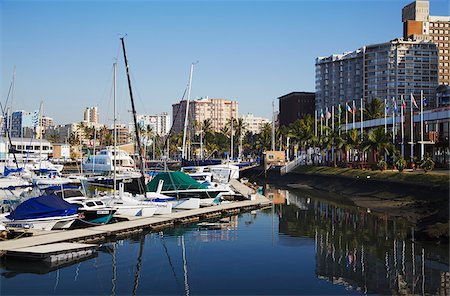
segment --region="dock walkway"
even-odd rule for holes
[[[46,234],[40,232],[39,235],[4,241],[0,241],[0,253],[8,255],[8,252],[12,253],[16,250],[38,246],[65,242],[76,243],[98,242],[129,235],[135,233],[139,233],[145,230],[156,230],[171,226],[175,224],[182,224],[195,222],[201,219],[207,219],[219,217],[223,215],[237,214],[242,211],[247,211],[271,205],[271,201],[261,195],[256,195],[256,199],[237,202],[223,203],[219,205],[192,210],[181,211],[165,215],[160,215],[146,218],[142,218],[121,222],[79,229],[63,231],[50,231]],[[244,187],[241,188],[236,190],[243,190]]]

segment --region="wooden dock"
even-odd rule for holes
[[[224,203],[214,206],[192,210],[181,211],[165,215],[159,215],[151,217],[134,219],[133,220],[72,230],[60,231],[39,232],[39,235],[26,237],[0,242],[0,254],[8,256],[13,255],[17,255],[20,250],[25,250],[30,254],[35,250],[39,257],[45,249],[50,250],[47,255],[63,245],[54,245],[61,243],[83,243],[83,244],[111,240],[146,231],[155,231],[178,224],[186,224],[233,214],[253,210],[271,205],[271,201],[261,195],[256,194],[252,200],[248,200],[236,202]],[[36,249],[36,246],[47,245],[47,247]],[[244,187],[236,188],[237,191],[247,188],[244,184]]]

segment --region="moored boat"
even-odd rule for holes
[[[78,206],[71,204],[56,196],[49,195],[39,196],[40,197],[31,198],[18,205],[16,209],[9,213],[6,213],[0,216],[0,220],[6,227],[23,228],[28,228],[44,230],[63,229],[69,228],[78,217]]]

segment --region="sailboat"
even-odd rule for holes
[[[149,217],[155,214],[167,214],[172,212],[172,205],[168,203],[162,203],[156,204],[134,197],[130,192],[125,192],[123,183],[119,183],[119,195],[117,195],[117,174],[116,170],[117,160],[117,142],[116,135],[117,135],[116,128],[117,128],[116,119],[116,63],[114,63],[114,134],[113,163],[113,196],[104,197],[103,199],[109,206],[113,207],[117,210],[116,215],[133,216],[142,216]],[[121,38],[127,73],[129,89],[133,112],[133,117],[135,125],[136,138],[138,142],[138,147],[142,147],[140,145],[139,132],[137,124],[136,115],[132,93],[128,69],[128,65],[125,48],[124,39]],[[138,183],[139,192],[144,194],[145,190],[143,163],[143,160],[140,153],[138,153],[140,160],[139,164],[140,168],[141,176],[137,179]]]

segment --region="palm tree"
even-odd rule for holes
[[[243,147],[243,137],[245,133],[247,126],[243,119],[244,118],[239,118],[235,121],[235,125],[234,125],[236,132],[236,136],[239,140],[239,152],[238,154],[240,159],[242,157]]]
[[[49,142],[54,143],[56,143],[60,141],[60,135],[57,133],[52,133],[54,134],[50,134],[48,137]]]
[[[264,150],[270,150],[271,148],[271,138],[272,128],[271,123],[265,123],[261,129],[261,131],[257,136],[255,146],[255,147],[260,155]]]
[[[368,102],[366,100],[364,111],[363,110],[365,120],[375,119],[384,117],[384,102],[378,98],[374,98]]]
[[[345,149],[347,149],[346,152],[346,162],[348,162],[348,157],[347,152],[351,150],[351,149],[358,150],[360,149],[362,141],[361,138],[356,129],[352,129],[346,134],[345,139],[347,145],[344,145]]]
[[[71,133],[68,138],[67,141],[71,146],[74,146],[79,144],[80,142],[79,138],[76,132],[71,132]]]
[[[366,140],[361,145],[363,151],[372,150],[373,154],[374,162],[377,163],[377,156],[383,155],[385,154],[390,155],[395,152],[395,145],[391,142],[392,137],[390,133],[385,133],[384,127],[378,127],[370,132]]]

